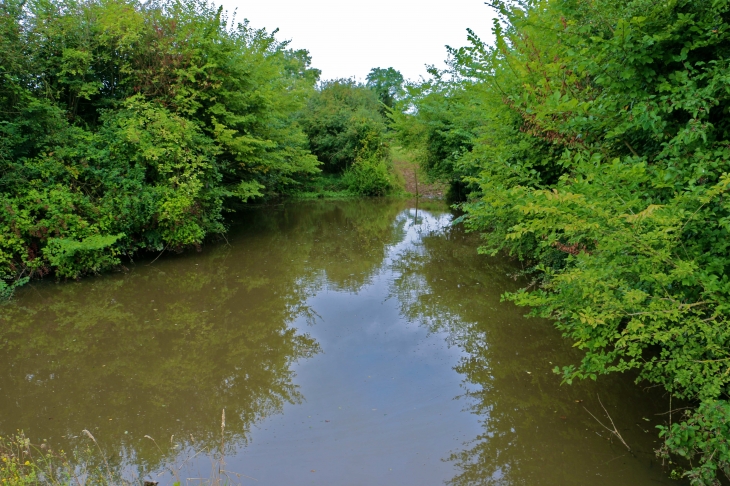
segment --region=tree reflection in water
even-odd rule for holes
[[[56,447],[74,447],[84,439],[77,437],[83,428],[93,432],[107,455],[121,469],[137,469],[139,473],[154,470],[174,459],[181,449],[218,448],[221,410],[226,409],[227,452],[246,444],[251,427],[267,417],[281,412],[285,403],[300,403],[304,398],[293,381],[292,364],[320,352],[319,344],[306,333],[298,332],[291,324],[296,318],[317,318],[304,301],[323,286],[355,290],[364,284],[382,263],[387,247],[403,238],[402,225],[393,224],[404,203],[403,202],[311,204],[259,209],[241,214],[232,225],[231,244],[210,245],[202,254],[187,253],[129,265],[132,271],[58,284],[43,281],[22,290],[13,302],[3,307],[0,321],[0,395],[0,436],[22,429],[35,441],[46,438]],[[145,434],[155,438],[161,447],[144,438]]]
[[[441,373],[441,383],[456,386],[461,378],[465,408],[479,418],[478,435],[445,458],[457,471],[450,484],[579,484],[587,478],[597,478],[592,484],[641,484],[664,479],[660,471],[649,469],[657,405],[628,379],[612,378],[562,388],[551,367],[576,362],[579,356],[546,321],[522,318],[525,311],[499,301],[501,292],[519,287],[508,275],[515,270],[507,261],[475,255],[478,238],[446,224],[447,215],[410,210],[404,201],[350,201],[285,205],[252,210],[237,215],[226,243],[210,245],[200,254],[190,252],[132,264],[128,272],[58,284],[44,282],[22,289],[0,317],[0,436],[22,429],[35,441],[46,438],[55,447],[73,447],[82,429],[91,430],[116,468],[141,473],[156,470],[179,458],[181,450],[219,447],[221,409],[226,409],[227,456],[248,445],[254,427],[305,399],[297,384],[294,365],[322,351],[304,321],[318,322],[318,313],[306,306],[311,297],[326,289],[342,294],[369,291],[374,302],[394,295],[399,304],[379,305],[338,329],[337,323],[319,326],[337,334],[346,328],[367,341],[366,321],[381,322],[380,331],[406,329],[397,312],[464,350],[453,357],[458,374]],[[405,342],[410,330],[400,337],[370,336],[369,344],[341,339],[337,343],[355,346],[345,360],[357,353],[378,358],[385,369],[395,363],[408,367],[409,379],[426,390],[432,383],[439,356],[430,360],[421,342]],[[435,443],[427,452],[439,457],[450,449],[444,443],[449,421],[430,416],[410,402],[414,389],[387,376],[388,384],[361,383],[397,412],[413,411],[409,417],[433,426]],[[600,412],[595,396],[598,391],[625,438],[637,452],[637,460],[606,440],[604,432],[581,407]],[[358,422],[316,437],[329,447],[339,448],[336,431],[358,430]],[[410,425],[399,424],[404,436],[387,436],[419,452]],[[343,387],[360,396],[350,374],[339,376]],[[351,477],[348,467],[330,464],[332,472]],[[367,450],[380,451],[382,437],[375,437]],[[379,426],[402,415],[379,415]],[[354,302],[355,295],[331,302]],[[406,348],[413,359],[398,352]],[[440,402],[438,410],[452,410]],[[145,435],[156,438],[158,448]]]
[[[452,463],[458,472],[448,483],[454,485],[581,484],[588,477],[596,479],[590,484],[636,484],[642,478],[648,482],[671,483],[657,467],[651,468],[657,436],[654,427],[659,421],[655,411],[664,409],[658,394],[648,395],[628,377],[600,377],[597,383],[578,383],[561,386],[559,378],[550,371],[554,366],[578,362],[579,351],[570,347],[546,320],[524,319],[525,310],[501,301],[501,294],[525,285],[513,277],[520,269],[507,259],[476,255],[479,237],[464,233],[461,227],[449,226],[424,232],[419,245],[401,254],[395,265],[399,273],[393,284],[393,293],[400,300],[402,313],[408,320],[419,323],[435,333],[445,333],[448,340],[467,353],[454,369],[463,376],[463,401],[467,410],[479,417],[483,432],[444,459]],[[635,458],[615,441],[611,443],[607,434],[583,408],[587,408],[600,418],[604,417],[596,397],[598,393],[635,453]]]

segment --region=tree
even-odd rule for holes
[[[306,107],[302,112],[299,119],[304,131],[308,137],[310,149],[323,164],[323,170],[332,173],[341,173],[355,162],[358,157],[363,158],[373,155],[382,159],[389,154],[385,143],[385,122],[379,111],[378,101],[374,92],[350,79],[337,79],[321,83],[316,92],[310,98]]]
[[[404,92],[403,88],[404,78],[400,72],[391,67],[385,69],[377,67],[372,69],[366,77],[366,86],[374,91],[380,101],[386,108],[380,110],[385,116],[388,111],[394,109],[398,100],[403,96]]]

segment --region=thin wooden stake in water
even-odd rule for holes
[[[418,198],[419,197],[418,184],[417,165],[415,169],[414,167],[414,176],[415,182],[416,198]]]
[[[221,444],[220,453],[219,472],[219,476],[222,471],[222,467],[224,464],[224,442],[225,420],[225,409],[222,410],[221,429]]]

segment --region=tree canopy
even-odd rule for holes
[[[344,175],[345,182],[351,191],[362,195],[375,196],[384,195],[399,186],[392,172],[392,163],[386,135],[386,119],[382,112],[376,92],[351,79],[337,79],[320,83],[315,93],[310,97],[307,105],[300,115],[299,120],[309,140],[309,147],[322,163],[322,167],[325,172]]]
[[[397,103],[402,97],[404,93],[403,87],[404,79],[400,72],[391,67],[386,68],[372,68],[366,78],[366,86],[374,91],[377,95],[381,103],[388,109],[394,109]]]

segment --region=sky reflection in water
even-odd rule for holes
[[[526,311],[499,301],[501,293],[518,288],[508,262],[476,255],[477,238],[449,225],[452,215],[437,203],[418,210],[401,201],[361,201],[300,204],[253,210],[240,216],[225,244],[208,246],[201,254],[189,253],[131,265],[129,272],[61,284],[46,282],[24,289],[0,317],[0,364],[8,371],[0,376],[0,435],[22,428],[36,441],[42,438],[67,448],[83,444],[80,429],[91,429],[114,464],[128,475],[158,473],[164,464],[179,463],[193,450],[220,448],[220,410],[226,408],[226,469],[258,479],[238,478],[242,484],[404,485],[457,484],[672,484],[653,460],[656,414],[666,407],[661,396],[645,394],[626,376],[562,388],[551,367],[576,361],[579,356],[546,321],[521,317]],[[634,458],[613,441],[582,407],[598,414],[597,392],[636,453]],[[211,460],[204,454],[184,463],[183,478],[210,474]],[[160,449],[143,436],[155,437]]]

